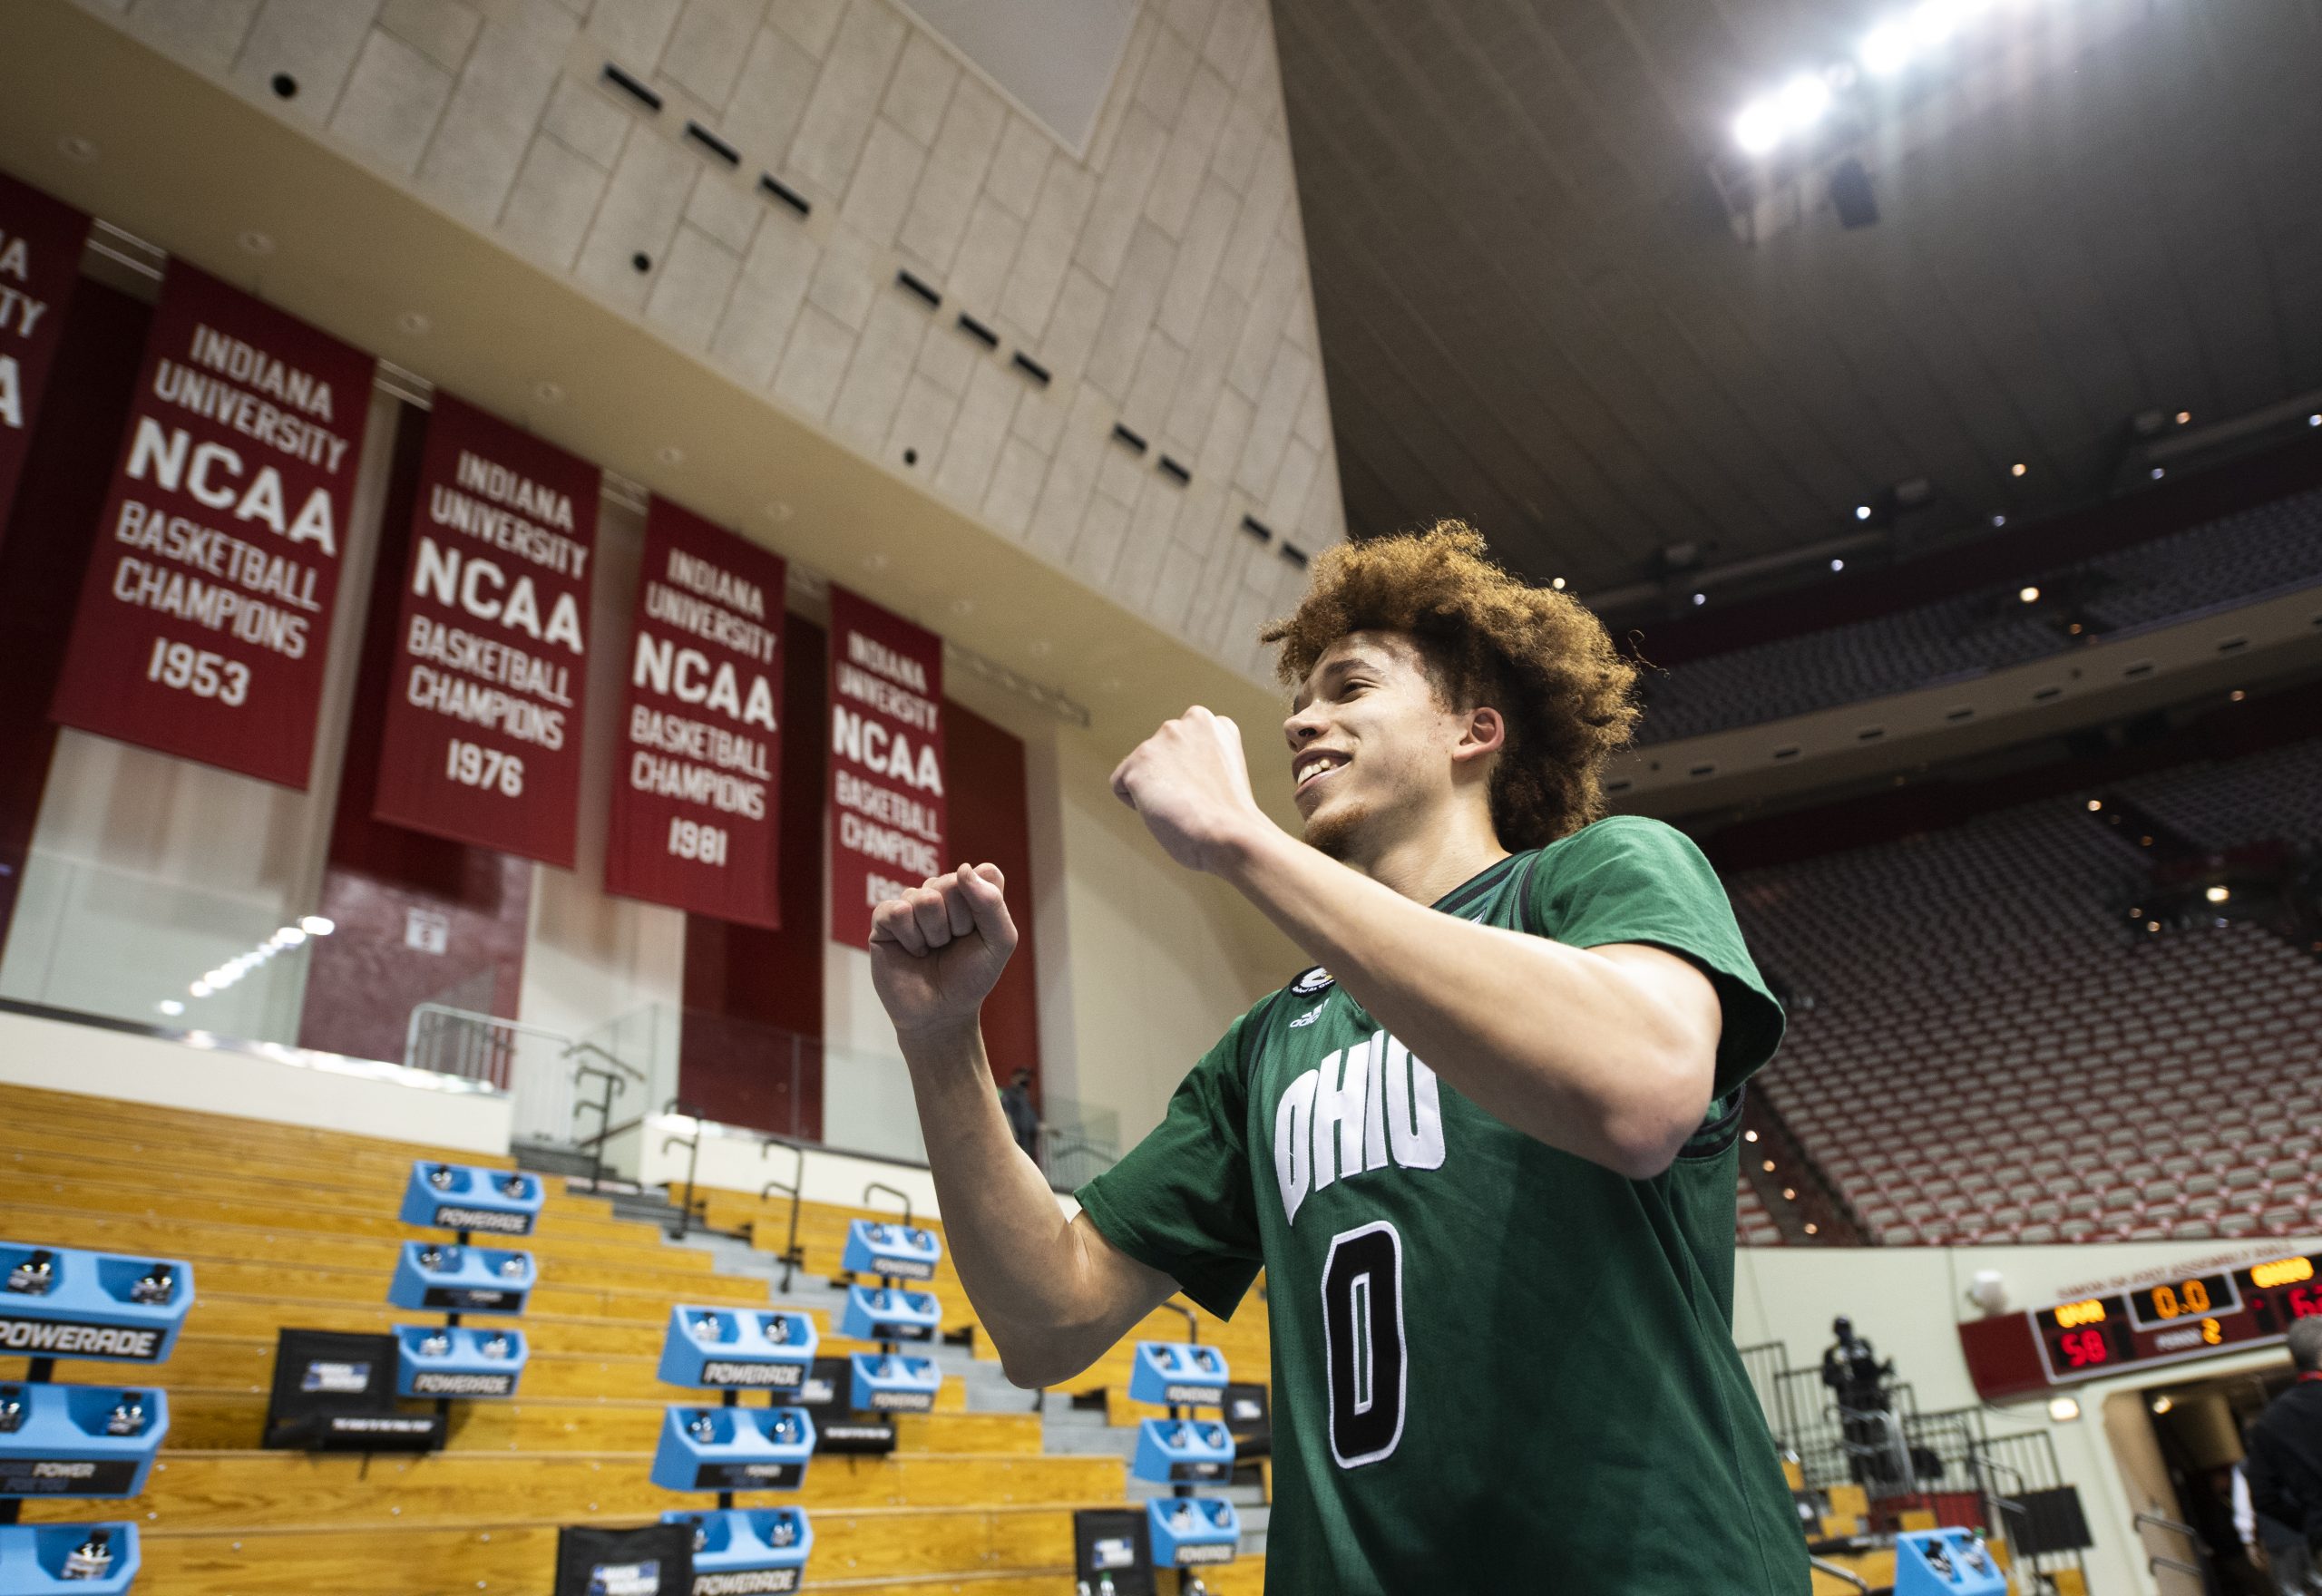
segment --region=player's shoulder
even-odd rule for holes
[[[1699,847],[1685,832],[1664,821],[1646,815],[1624,813],[1604,816],[1540,847],[1536,852],[1535,870],[1550,872],[1592,868],[1611,860],[1635,859],[1656,861],[1699,856]]]
[[[1612,846],[1630,846],[1641,842],[1663,842],[1673,840],[1689,844],[1692,841],[1683,831],[1669,822],[1652,816],[1631,813],[1616,813],[1600,817],[1551,842],[1538,851],[1545,855]]]

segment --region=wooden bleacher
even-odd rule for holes
[[[278,1328],[376,1330],[414,1316],[384,1301],[397,1246],[416,1234],[394,1218],[413,1157],[505,1164],[438,1148],[13,1086],[0,1086],[0,1115],[32,1133],[0,1158],[0,1234],[12,1240],[186,1258],[194,1262],[198,1296],[171,1361],[150,1367],[64,1360],[63,1380],[149,1383],[171,1393],[172,1429],[143,1496],[128,1503],[27,1502],[28,1523],[133,1517],[144,1533],[139,1589],[184,1596],[446,1596],[454,1591],[547,1596],[559,1524],[639,1523],[707,1499],[656,1490],[647,1477],[664,1404],[698,1396],[659,1383],[655,1368],[671,1302],[766,1302],[764,1280],[719,1274],[707,1252],[668,1243],[654,1225],[615,1218],[606,1202],[552,1186],[531,1249],[541,1280],[521,1320],[469,1315],[473,1323],[521,1323],[533,1348],[519,1400],[458,1404],[446,1451],[430,1455],[316,1455],[257,1450]],[[744,1504],[795,1500],[816,1515],[812,1584],[865,1596],[1060,1596],[1070,1590],[1071,1511],[1126,1499],[1118,1457],[1044,1455],[1037,1414],[966,1412],[961,1381],[950,1379],[934,1413],[899,1420],[897,1451],[888,1458],[817,1457],[801,1492],[739,1496]],[[801,1228],[811,1270],[835,1275],[848,1210],[809,1208]],[[1221,1592],[1257,1591],[1263,1568],[1255,1559],[1210,1585]],[[957,1327],[973,1324],[955,1274],[938,1280]],[[1215,1336],[1240,1360],[1251,1332],[1239,1319]],[[1183,1320],[1163,1314],[1139,1333],[1181,1338]],[[25,1359],[0,1359],[0,1378],[23,1378]],[[826,1351],[857,1349],[824,1325]]]
[[[1188,1333],[1184,1313],[1173,1308],[1155,1311],[1087,1370],[1053,1389],[1071,1395],[1103,1391],[1111,1423],[1127,1425],[1164,1414],[1162,1407],[1131,1403],[1127,1396],[1134,1342],[1144,1339],[1183,1341]],[[1178,1296],[1172,1301],[1194,1311],[1200,1327],[1199,1338],[1224,1350],[1238,1381],[1271,1382],[1270,1328],[1262,1277],[1230,1321],[1221,1319]],[[698,1212],[709,1228],[748,1237],[758,1249],[779,1256],[789,1236],[789,1200],[704,1186],[696,1192]],[[891,1222],[899,1217],[894,1211],[808,1202],[801,1205],[798,1241],[804,1272],[818,1277],[839,1278],[847,1225],[863,1216]],[[946,1248],[932,1286],[944,1302],[946,1333],[974,1326],[973,1313]],[[979,1358],[997,1357],[978,1328],[972,1344]],[[941,1234],[941,1221],[925,1221],[927,1227]]]

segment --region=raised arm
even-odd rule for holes
[[[1275,827],[1253,798],[1238,730],[1232,721],[1198,706],[1165,725],[1116,769],[1112,786],[1178,862],[1226,879],[1439,1075],[1497,1118],[1532,1137],[1636,1180],[1663,1172],[1701,1123],[1712,1095],[1722,1017],[1715,988],[1693,965],[1662,948],[1630,942],[1585,949],[1439,913],[1328,857]]]
[[[874,988],[893,1022],[911,1077],[950,1249],[977,1317],[995,1344],[1009,1379],[1026,1389],[1057,1383],[1086,1368],[1178,1288],[1170,1277],[1121,1253],[1081,1214],[1067,1221],[1039,1170],[1015,1143],[993,1085],[980,1027],[980,1010],[1018,941],[997,866],[981,864],[933,879],[875,910],[871,947]]]

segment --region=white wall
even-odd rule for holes
[[[205,1032],[177,1041],[0,1012],[0,1080],[34,1087],[416,1143],[481,1154],[505,1155],[509,1146],[510,1103],[505,1095],[425,1072],[278,1046],[252,1050],[232,1046],[204,1046]]]
[[[1042,1070],[1054,1092],[1119,1113],[1125,1148],[1158,1123],[1176,1085],[1239,1013],[1304,967],[1297,949],[1230,887],[1170,862],[1137,817],[1109,790],[1109,774],[1126,752],[1063,727],[1035,760],[1034,855],[1044,861],[1040,882]],[[1060,858],[1060,871],[1044,863]]]
[[[1743,1248],[1737,1262],[1735,1338],[1743,1346],[1775,1339],[1786,1344],[1793,1366],[1816,1362],[1830,1339],[1830,1319],[1844,1313],[1912,1385],[1922,1411],[1978,1405],[1958,1337],[1957,1323],[1980,1314],[1964,1295],[1977,1270],[1996,1270],[2005,1280],[2011,1310],[2080,1297],[2094,1282],[2159,1270],[2204,1272],[2229,1255],[2239,1263],[2318,1250],[2322,1241],[2263,1239],[2252,1241],[2032,1247],[1827,1249]],[[2182,1377],[2218,1374],[2281,1363],[2278,1348],[2073,1387],[2083,1416],[2062,1425],[2050,1420],[2044,1397],[2011,1404],[1990,1417],[1995,1432],[2045,1430],[2052,1435],[2063,1478],[2078,1486],[2097,1545],[2090,1556],[2091,1590],[2112,1596],[2157,1592],[2131,1520],[2151,1504],[2133,1498],[2104,1434],[2102,1412],[2109,1394]],[[2151,1549],[2183,1554],[2156,1539]]]
[[[1260,674],[1255,622],[1287,608],[1303,573],[1236,527],[1252,514],[1312,554],[1343,536],[1343,516],[1273,33],[1265,0],[1177,0],[1140,5],[1084,156],[1018,109],[919,19],[890,0],[544,0],[316,5],[313,0],[81,0],[85,9],[349,155],[958,508],[977,516],[1238,670]],[[668,102],[655,116],[600,80],[607,62],[651,84]],[[683,140],[698,119],[740,154],[731,170]],[[768,171],[813,202],[805,219],[753,187]],[[940,314],[893,286],[906,268],[945,297]],[[990,352],[955,326],[962,310],[997,331],[1002,347]],[[1040,388],[1008,365],[1020,348],[1053,374]],[[1152,442],[1142,458],[1110,441],[1118,422]],[[1193,472],[1182,488],[1156,470],[1165,451]],[[287,101],[268,87],[283,73],[299,86]]]

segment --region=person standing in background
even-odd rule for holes
[[[1000,1091],[1000,1103],[1015,1143],[1037,1166],[1040,1162],[1038,1144],[1039,1126],[1039,1115],[1031,1099],[1031,1074],[1029,1069],[1019,1068],[1012,1075],[1009,1085]]]
[[[2298,1374],[2292,1386],[2271,1402],[2251,1426],[2244,1470],[2259,1528],[2269,1522],[2298,1533],[2298,1539],[2265,1540],[2265,1549],[2275,1582],[2284,1596],[2303,1596],[2322,1588],[2316,1581],[2317,1551],[2322,1549],[2322,1319],[2302,1319],[2291,1326],[2286,1340]]]

